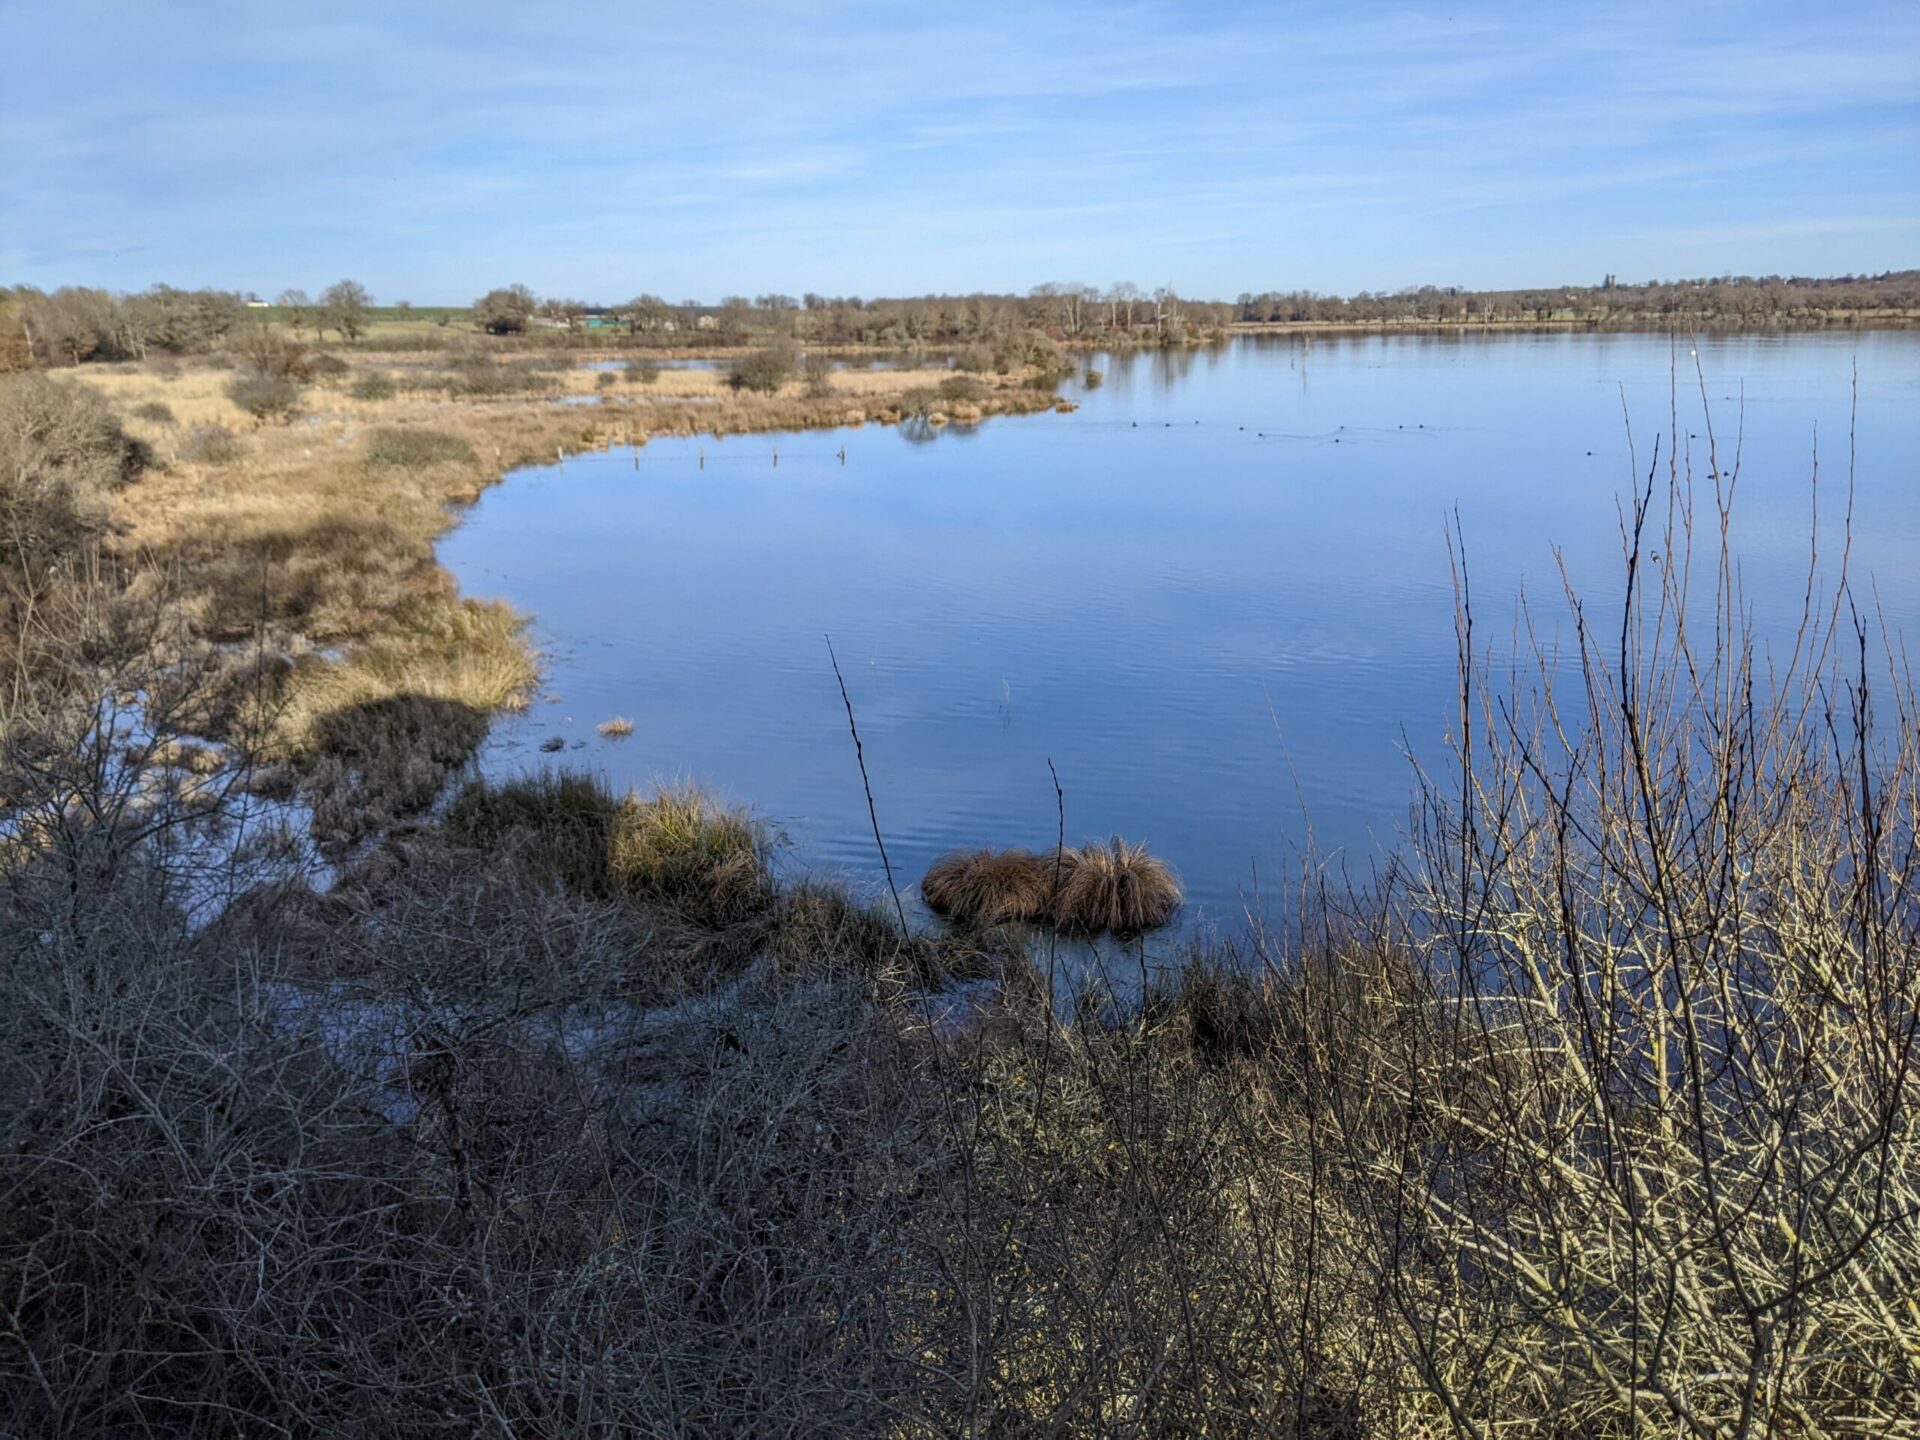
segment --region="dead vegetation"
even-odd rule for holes
[[[1035,922],[1047,915],[1055,888],[1056,857],[1038,855],[1022,849],[954,852],[937,859],[921,879],[921,895],[930,910],[961,925],[976,926]]]
[[[1911,682],[1855,607],[1838,559],[1809,554],[1806,623],[1792,652],[1762,667],[1727,548],[1690,571],[1692,515],[1723,523],[1733,478],[1711,461],[1704,477],[1676,463],[1625,506],[1626,588],[1616,608],[1574,601],[1576,663],[1516,687],[1482,658],[1462,585],[1457,750],[1430,774],[1404,861],[1359,894],[1304,871],[1287,928],[1208,948],[1136,997],[1093,984],[1065,1022],[1006,932],[910,935],[895,909],[818,880],[783,884],[754,821],[689,791],[625,799],[566,774],[464,790],[441,820],[399,827],[311,889],[298,846],[198,844],[209,824],[237,830],[252,787],[243,751],[357,717],[318,748],[413,803],[442,767],[408,769],[467,723],[409,697],[428,655],[403,653],[338,694],[339,662],[283,684],[207,645],[181,605],[101,580],[62,588],[60,683],[22,687],[0,745],[0,1429],[37,1436],[780,1434],[1378,1436],[1901,1437],[1920,1413],[1920,1085],[1920,729]],[[1128,917],[1143,857],[1098,846],[1097,913]],[[197,758],[226,715],[231,763]]]
[[[1162,927],[1174,917],[1184,896],[1170,866],[1150,855],[1144,845],[1115,838],[1040,854],[1018,849],[954,852],[937,859],[921,880],[921,897],[935,914],[965,926],[1044,923],[1069,933],[1092,935],[1108,932],[1124,938]]]
[[[1183,893],[1170,867],[1148,853],[1145,846],[1116,836],[1105,842],[1094,842],[1062,852],[1059,883],[1051,899],[1051,921],[1065,930],[1083,933],[1111,932],[1125,938],[1167,925],[1182,903]]]

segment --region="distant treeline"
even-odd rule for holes
[[[76,365],[92,361],[140,360],[154,354],[202,353],[222,346],[252,319],[258,325],[270,313],[237,292],[156,285],[139,293],[117,294],[101,288],[70,286],[47,292],[28,286],[0,287],[0,373],[19,369]],[[325,290],[317,306],[295,291],[297,324],[335,330],[343,339],[352,340],[366,333],[372,299],[359,283],[344,279]]]
[[[768,294],[673,302],[646,292],[619,304],[537,296],[521,284],[494,289],[467,308],[394,305],[376,309],[365,287],[349,279],[336,282],[314,300],[298,289],[283,292],[271,307],[236,292],[157,286],[131,295],[78,286],[53,290],[0,286],[0,371],[213,350],[248,323],[278,323],[347,341],[391,342],[402,332],[370,333],[374,324],[411,326],[423,343],[440,343],[425,327],[479,329],[495,335],[551,334],[607,342],[621,338],[661,345],[743,345],[785,340],[822,345],[898,347],[1019,346],[1039,337],[1070,344],[1188,345],[1214,339],[1233,323],[1345,324],[1531,324],[1654,325],[1684,321],[1739,325],[1818,324],[1920,317],[1920,269],[1869,276],[1809,277],[1731,277],[1622,284],[1610,276],[1598,285],[1480,291],[1430,286],[1341,297],[1306,291],[1243,293],[1232,303],[1186,298],[1167,286],[1149,291],[1126,281],[1103,287],[1054,281],[1024,294],[931,295],[899,298]]]
[[[493,333],[520,333],[540,328],[579,331],[596,328],[665,337],[689,333],[737,343],[778,337],[821,344],[897,346],[992,344],[1038,330],[1061,340],[1124,336],[1153,343],[1185,343],[1217,333],[1236,318],[1234,307],[1222,302],[1190,300],[1166,286],[1150,292],[1124,282],[1104,290],[1088,285],[1052,283],[1036,287],[1025,296],[1009,294],[934,295],[868,299],[807,293],[799,297],[775,293],[724,297],[716,306],[689,299],[677,304],[647,293],[615,305],[535,296],[522,285],[493,290],[474,303],[474,322]]]
[[[1360,324],[1411,323],[1441,324],[1480,323],[1532,324],[1573,322],[1644,324],[1689,320],[1759,325],[1920,315],[1920,270],[1905,270],[1872,276],[1810,277],[1730,277],[1621,284],[1610,276],[1598,285],[1481,291],[1429,286],[1341,298],[1307,291],[1244,293],[1236,300],[1236,320],[1255,323]]]

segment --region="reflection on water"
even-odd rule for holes
[[[1148,841],[1181,870],[1200,914],[1230,921],[1245,898],[1282,887],[1307,837],[1362,871],[1395,842],[1412,790],[1408,755],[1438,763],[1453,713],[1453,598],[1443,527],[1457,508],[1471,556],[1480,635],[1510,643],[1516,597],[1531,594],[1548,643],[1567,641],[1558,565],[1602,605],[1618,579],[1618,499],[1633,484],[1623,397],[1643,479],[1656,435],[1667,453],[1675,354],[1664,337],[1614,334],[1244,340],[1219,349],[1090,356],[1104,384],[1068,383],[1077,413],[995,418],[978,427],[911,427],[674,440],[521,472],[485,496],[441,550],[468,594],[501,596],[534,617],[555,700],[499,727],[484,762],[497,771],[541,764],[540,742],[559,735],[618,785],[680,775],[707,780],[778,822],[805,863],[871,876],[879,867],[824,637],[832,634],[857,709],[880,817],[898,873],[908,877],[953,845],[1053,843],[1052,759],[1064,786],[1069,840],[1115,832]],[[1811,459],[1818,427],[1824,519],[1837,528],[1845,474],[1852,365],[1859,360],[1859,478],[1852,559],[1898,629],[1920,636],[1920,338],[1886,334],[1726,337],[1699,344],[1719,444],[1745,422],[1734,538],[1755,619],[1773,635],[1788,625],[1804,590]],[[1708,439],[1684,343],[1680,448],[1700,462]],[[630,740],[601,739],[594,725],[617,714],[635,721]]]

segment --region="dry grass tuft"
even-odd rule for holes
[[[1149,854],[1145,846],[1117,837],[1066,850],[1062,855],[1060,885],[1053,897],[1052,920],[1060,929],[1087,934],[1109,931],[1125,937],[1161,927],[1173,917],[1184,897],[1172,868]]]
[[[1052,900],[1055,859],[1019,849],[955,852],[938,858],[921,879],[922,898],[935,914],[970,927],[1032,922],[1046,917]]]
[[[472,445],[460,437],[437,429],[386,426],[374,430],[367,441],[365,457],[367,465],[379,467],[417,467],[445,463],[472,464],[476,458]]]
[[[665,790],[648,801],[629,795],[615,816],[609,840],[609,872],[622,893],[664,904],[696,923],[718,928],[762,918],[774,898],[768,868],[770,843],[763,827],[742,811],[728,809],[696,788],[682,787]]]
[[[634,723],[624,716],[617,716],[599,724],[596,728],[601,735],[611,738],[625,738],[634,732]]]

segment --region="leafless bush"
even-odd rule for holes
[[[1885,1434],[1920,1411],[1911,1296],[1920,1288],[1920,1149],[1913,1068],[1920,1055],[1920,914],[1913,880],[1920,751],[1911,684],[1874,650],[1879,638],[1847,588],[1844,557],[1810,552],[1803,622],[1787,653],[1763,654],[1749,623],[1727,527],[1739,466],[1720,463],[1709,418],[1703,477],[1690,454],[1652,465],[1623,517],[1624,603],[1608,615],[1570,593],[1577,671],[1535,646],[1529,684],[1495,674],[1476,653],[1464,550],[1459,551],[1461,704],[1454,784],[1428,786],[1411,898],[1434,975],[1438,1037],[1403,1065],[1375,1066],[1412,1134],[1418,1116],[1432,1136],[1416,1146],[1351,1143],[1342,1160],[1370,1177],[1378,1261],[1413,1371],[1462,1435],[1520,1423],[1636,1434],[1645,1426],[1703,1436]],[[1708,566],[1693,570],[1703,520]]]

